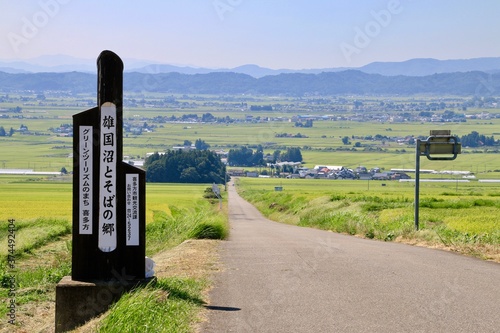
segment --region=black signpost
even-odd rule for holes
[[[72,275],[61,280],[56,289],[56,332],[65,332],[83,323],[90,318],[106,310],[112,302],[119,298],[123,292],[139,284],[149,282],[145,277],[145,171],[123,162],[123,63],[117,55],[110,51],[103,51],[97,60],[98,76],[98,106],[73,116],[74,131],[73,136],[73,214]]]
[[[416,139],[416,156],[415,179],[415,192],[414,215],[414,222],[415,230],[419,231],[419,212],[420,172],[420,156],[425,156],[430,160],[439,160],[443,161],[456,159],[457,155],[461,153],[461,145],[456,137],[451,135],[451,130],[430,130],[430,136],[425,140]]]

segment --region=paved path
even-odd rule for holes
[[[210,292],[209,316],[201,332],[432,332],[500,332],[500,265],[451,253],[395,243],[368,240],[312,229],[276,223],[266,219],[251,205],[238,196],[233,186],[229,186],[229,209],[231,228],[230,239],[222,244],[221,254],[224,270],[216,276],[216,287]]]

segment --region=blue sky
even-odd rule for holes
[[[500,19],[500,0],[335,0],[155,0],[131,1],[105,0],[28,0],[22,1],[0,0],[0,60],[28,59],[44,55],[62,54],[94,60],[103,49],[111,49],[124,59],[143,59],[158,63],[216,68],[225,68],[248,64],[256,64],[264,67],[300,69],[308,68],[358,67],[376,61],[402,61],[415,58],[458,59],[500,56]]]

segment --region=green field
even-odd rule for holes
[[[420,188],[420,230],[416,232],[414,222],[414,183],[391,181],[364,181],[304,179],[274,179],[240,178],[237,181],[241,194],[255,205],[267,216],[274,220],[296,225],[313,227],[388,241],[396,240],[422,245],[442,247],[496,261],[500,261],[500,222],[497,217],[500,207],[500,183],[481,183],[474,181],[467,183],[448,183],[422,182]],[[275,191],[276,186],[282,187],[283,191]]]
[[[32,317],[37,308],[47,307],[54,302],[55,286],[63,276],[71,275],[72,186],[70,177],[63,178],[58,177],[0,176],[0,300],[4,306],[0,307],[0,313],[5,319],[8,309],[6,305],[13,298],[8,296],[12,275],[15,280],[15,300],[20,318]],[[227,217],[224,210],[220,212],[218,202],[204,198],[205,189],[211,184],[147,184],[146,223],[146,255],[152,256],[161,251],[174,247],[188,239],[223,239],[228,234]],[[141,313],[134,316],[140,325],[163,327],[165,331],[174,332],[188,329],[196,320],[196,314],[202,307],[202,291],[208,286],[205,279],[176,278],[159,279],[157,285],[138,290],[127,295],[114,306],[110,316],[111,323],[102,322],[102,332],[126,331],[129,321],[123,321],[122,311],[130,314],[130,302],[150,302],[148,309],[140,308]],[[11,247],[9,221],[14,221],[15,248]],[[0,323],[0,330],[9,330],[9,325],[6,320]],[[174,295],[158,302],[156,294]],[[22,330],[25,323],[18,317],[17,328]],[[15,262],[6,260],[13,250],[15,255]],[[157,312],[162,312],[164,317],[158,317]],[[53,316],[48,320],[53,321]],[[165,325],[165,320],[170,322]]]
[[[194,141],[199,138],[211,145],[212,149],[228,149],[245,145],[253,146],[262,145],[266,154],[278,149],[284,150],[288,147],[301,147],[306,167],[318,164],[331,165],[342,165],[352,168],[362,165],[368,168],[379,167],[388,170],[392,168],[415,168],[414,147],[393,142],[369,141],[362,139],[368,135],[397,136],[427,136],[432,129],[449,129],[455,135],[461,136],[476,131],[487,136],[498,136],[500,132],[500,117],[486,120],[473,119],[457,123],[386,122],[374,121],[315,121],[312,128],[294,127],[294,122],[278,121],[250,123],[240,122],[227,124],[193,123],[157,123],[154,131],[136,135],[124,134],[124,155],[136,159],[145,157],[147,153],[167,150],[188,140]],[[78,98],[48,98],[44,105],[30,104],[0,103],[0,109],[18,106],[22,107],[22,113],[18,115],[10,114],[10,118],[0,118],[0,127],[17,129],[22,125],[28,126],[30,134],[15,133],[12,137],[0,137],[0,168],[33,169],[37,171],[58,171],[64,166],[69,172],[72,168],[72,138],[58,135],[49,131],[49,128],[56,128],[63,124],[72,123],[72,116],[89,108],[92,100],[89,95]],[[303,99],[241,96],[236,99],[247,100],[247,105],[284,104],[293,104],[295,108],[288,110],[253,112],[234,107],[235,103],[221,104],[221,99],[215,96],[175,96],[178,102],[187,104],[183,106],[158,108],[148,107],[124,107],[124,121],[141,126],[145,123],[154,123],[153,118],[157,116],[181,116],[187,114],[201,115],[210,111],[215,117],[229,117],[242,121],[249,113],[255,117],[290,117],[300,114],[316,114],[323,115],[329,112],[318,107],[314,108]],[[493,147],[472,149],[463,147],[463,155],[448,164],[429,162],[421,168],[437,169],[468,170],[479,173],[500,169],[500,154]],[[125,97],[144,98],[152,102],[161,100],[166,96],[159,94],[140,95],[125,93]],[[392,99],[413,103],[436,100],[429,97],[398,97]],[[388,98],[351,97],[346,99],[348,103],[362,98],[367,106]],[[500,113],[499,109],[487,109],[469,108],[466,114],[476,114],[487,112],[493,115]],[[284,138],[275,136],[282,133],[301,134],[308,138]],[[452,99],[455,112],[462,112],[458,105],[468,98]],[[346,103],[345,110],[338,116],[349,116],[354,113]],[[204,105],[212,98],[220,104],[209,106]],[[346,136],[350,138],[350,144],[344,145],[341,139]],[[355,148],[356,142],[361,146]]]
[[[154,123],[153,117],[211,113],[216,117],[230,117],[239,121],[233,123],[221,124],[175,122],[157,123],[153,132],[145,132],[141,135],[124,134],[123,155],[135,159],[144,159],[147,153],[164,151],[189,140],[203,139],[214,149],[226,151],[246,145],[252,148],[262,145],[265,153],[300,146],[305,166],[326,165],[341,165],[353,169],[359,166],[387,169],[415,169],[415,146],[382,140],[366,140],[365,136],[428,136],[431,129],[447,129],[459,137],[475,131],[487,136],[500,136],[500,118],[470,119],[465,122],[394,122],[339,120],[357,113],[353,108],[353,101],[362,100],[368,109],[390,99],[410,107],[415,104],[446,100],[452,110],[462,113],[462,104],[469,99],[465,97],[414,96],[380,97],[350,96],[332,99],[336,104],[326,106],[311,104],[311,98],[252,96],[190,96],[132,93],[124,92],[125,104],[142,106],[124,106],[124,120],[136,126]],[[420,231],[414,231],[413,218],[414,184],[397,182],[289,179],[258,179],[242,178],[237,181],[241,194],[272,219],[301,226],[318,228],[386,241],[398,241],[448,249],[490,260],[500,261],[500,225],[497,218],[500,205],[500,183],[481,183],[476,180],[500,178],[500,152],[496,147],[462,148],[463,153],[455,161],[430,161],[421,157],[421,169],[471,171],[478,177],[467,183],[420,183]],[[9,278],[6,259],[8,251],[8,219],[14,219],[16,224],[17,303],[31,316],[30,310],[45,302],[53,302],[55,285],[63,276],[71,274],[71,243],[72,193],[71,176],[14,176],[0,175],[0,245],[0,298],[6,303]],[[31,96],[11,95],[16,102],[0,103],[0,110],[22,106],[22,113],[0,117],[0,125],[7,130],[27,126],[30,133],[15,132],[12,137],[0,136],[0,169],[29,169],[45,172],[71,171],[73,138],[56,134],[48,130],[72,122],[72,115],[93,107],[94,96],[51,96],[42,102]],[[147,184],[146,220],[147,226],[147,256],[171,248],[190,238],[224,238],[228,231],[226,213],[217,209],[218,203],[202,198],[207,185]],[[102,324],[102,332],[121,332],[137,325],[156,327],[172,322],[167,331],[188,331],[202,304],[202,290],[207,287],[207,281],[176,279],[161,280],[157,287],[150,287],[128,295],[117,304],[108,320]],[[287,118],[300,114],[324,115],[334,112],[340,117],[335,121],[315,121],[312,128],[296,127],[290,121],[244,122],[245,116]],[[241,107],[243,102],[247,105],[276,105],[279,111],[252,112]],[[500,114],[500,109],[469,107],[467,114]],[[176,98],[177,104],[160,107],[151,106],[171,98]],[[460,176],[426,175],[421,178],[448,178],[459,180]],[[306,136],[301,138],[275,137],[283,133]],[[283,186],[284,192],[274,192],[274,186]],[[350,144],[343,144],[342,137],[349,137]],[[147,304],[148,311],[134,304]],[[4,315],[8,308],[2,307],[0,314]],[[130,308],[139,308],[140,312],[132,312]],[[387,111],[393,116],[398,111]],[[164,301],[169,293],[174,296]],[[246,169],[261,170],[266,167]]]
[[[11,219],[18,221],[31,221],[41,218],[53,218],[71,221],[72,213],[72,186],[70,175],[62,180],[57,177],[55,181],[51,181],[52,177],[47,178],[28,176],[12,176],[0,175],[0,221]],[[208,185],[190,184],[147,184],[147,210],[146,217],[147,223],[153,222],[153,211],[164,211],[170,214],[170,206],[178,207],[193,208],[203,200],[201,194]]]

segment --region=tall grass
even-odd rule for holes
[[[191,279],[167,278],[142,288],[137,289],[123,296],[111,309],[108,315],[100,322],[99,332],[118,333],[152,332],[157,333],[176,333],[191,332],[193,323],[197,321],[197,313],[200,306],[204,304],[201,293],[206,286],[204,282]]]
[[[66,220],[46,218],[40,218],[31,221],[27,220],[17,221],[15,223],[16,229],[15,233],[16,241],[15,247],[17,256],[19,257],[55,240],[62,236],[70,234],[72,229],[70,222]],[[0,223],[0,243],[6,245],[0,247],[0,261],[5,261],[9,249],[7,246],[8,223]]]
[[[39,252],[44,246],[48,246],[65,236],[71,233],[71,224],[65,220],[40,218],[33,221],[22,221],[16,222],[16,238],[14,271],[7,265],[7,256],[9,248],[7,246],[7,229],[6,224],[0,224],[1,243],[5,245],[0,248],[0,298],[5,299],[7,298],[10,285],[9,280],[14,272],[16,288],[16,304],[22,305],[32,302],[48,301],[53,299],[54,287],[63,277],[71,273],[71,255],[69,240],[61,248],[50,250],[50,252]],[[8,307],[0,307],[0,315],[6,315]]]
[[[197,314],[204,303],[201,294],[208,284],[205,279],[170,278],[163,278],[144,288],[139,288],[125,295],[110,309],[109,314],[99,325],[99,332],[107,333],[130,332],[161,332],[173,333],[192,332],[193,326],[197,321]],[[167,211],[153,210],[153,220],[147,224],[146,230],[147,236],[146,252],[149,257],[158,252],[175,246],[188,239],[223,239],[227,237],[229,229],[227,214],[223,211],[218,211],[218,205],[208,200],[201,199],[188,206],[181,207],[170,205]]]
[[[153,211],[153,221],[147,224],[146,230],[147,236],[147,244],[146,249],[148,255],[152,255],[163,249],[170,248],[179,244],[188,239],[222,239],[226,238],[229,230],[227,216],[219,211],[206,200],[199,200],[193,208],[179,208],[175,206],[169,206],[170,214],[164,211]]]

